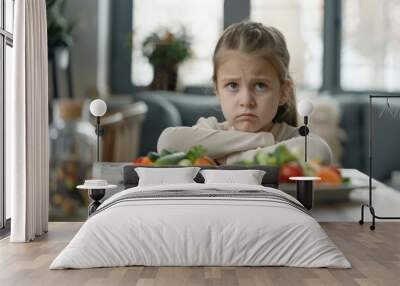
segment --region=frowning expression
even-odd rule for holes
[[[272,121],[278,109],[278,105],[283,103],[287,95],[279,80],[277,72],[270,62],[260,57],[246,54],[236,51],[225,51],[216,73],[216,83],[215,90],[225,118],[228,122],[230,126],[236,130],[250,132],[269,131],[273,125]]]

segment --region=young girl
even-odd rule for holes
[[[223,33],[216,46],[213,57],[214,70],[213,75],[214,89],[226,121],[219,123],[215,117],[200,118],[193,127],[170,127],[165,129],[159,137],[157,148],[159,152],[163,149],[168,149],[186,152],[190,147],[201,144],[208,149],[207,155],[215,160],[220,164],[231,164],[239,160],[252,160],[259,149],[271,153],[278,144],[285,144],[290,148],[294,147],[304,149],[304,138],[299,135],[297,128],[297,114],[293,80],[289,74],[289,55],[284,37],[280,31],[275,28],[252,22],[241,22],[230,25]],[[311,132],[308,137],[308,158],[318,157],[325,164],[330,164],[332,160],[332,153],[328,144],[321,138]]]

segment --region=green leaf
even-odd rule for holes
[[[345,184],[349,184],[351,181],[350,177],[342,177],[342,183]]]
[[[201,145],[197,145],[192,147],[187,151],[186,158],[192,162],[194,162],[197,158],[206,153],[207,149],[203,146]]]
[[[293,161],[298,161],[298,158],[293,154],[290,151],[284,144],[282,144],[277,146],[273,154],[275,155],[277,165],[280,166],[283,164]]]

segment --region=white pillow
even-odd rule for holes
[[[241,184],[260,185],[262,184],[262,180],[266,172],[267,171],[261,170],[252,169],[244,170],[230,170],[208,169],[199,171],[205,179],[205,183],[230,183]]]
[[[201,167],[191,167],[169,168],[162,168],[156,167],[152,168],[142,167],[136,167],[135,170],[139,176],[138,186],[153,185],[176,184],[191,183],[195,183],[194,179],[199,171]]]

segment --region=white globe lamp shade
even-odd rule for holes
[[[301,100],[298,104],[298,105],[297,109],[299,114],[302,116],[308,116],[312,113],[313,109],[313,104],[308,100]]]
[[[107,110],[107,106],[105,102],[103,100],[99,99],[94,99],[90,104],[90,111],[93,116],[99,117],[103,116],[106,112]]]

